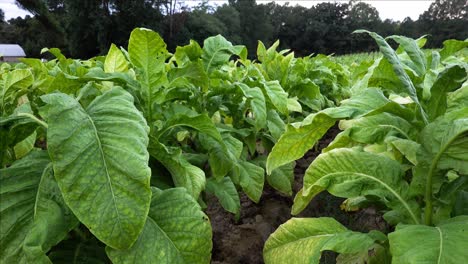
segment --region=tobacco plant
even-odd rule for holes
[[[303,188],[297,193],[292,210],[293,215],[300,213],[318,193],[326,191],[336,196],[346,198],[343,207],[349,210],[355,210],[372,205],[382,213],[385,220],[396,228],[387,235],[375,230],[368,233],[353,232],[332,218],[294,218],[279,227],[266,242],[264,249],[265,263],[319,263],[322,251],[329,250],[339,253],[337,263],[464,263],[468,257],[468,198],[468,93],[466,50],[468,41],[447,40],[442,50],[433,52],[426,56],[421,49],[427,39],[423,38],[415,40],[400,36],[390,36],[386,40],[393,40],[399,44],[398,50],[393,50],[384,38],[372,32],[358,31],[367,33],[375,39],[383,56],[377,59],[353,86],[351,98],[341,102],[340,106],[323,110],[306,118],[301,122],[289,125],[269,155],[267,162],[267,172],[273,171],[276,167],[301,157],[337,120],[342,131],[309,166],[305,173]]]

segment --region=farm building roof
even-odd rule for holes
[[[1,56],[6,57],[25,57],[26,55],[24,51],[20,45],[16,44],[0,44],[0,58]]]

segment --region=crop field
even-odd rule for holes
[[[16,64],[0,64],[0,263],[188,263],[268,263],[272,264],[335,263],[460,264],[468,261],[468,40],[446,40],[442,49],[424,50],[426,38],[413,39],[396,35],[384,38],[375,33],[362,30],[355,32],[374,39],[380,51],[338,57],[319,55],[298,58],[288,50],[278,50],[279,41],[268,47],[259,41],[255,59],[249,59],[246,46],[232,44],[220,35],[207,38],[202,44],[192,41],[170,53],[158,32],[136,27],[131,33],[127,48],[111,45],[106,55],[86,60],[66,58],[58,48],[44,48],[41,53],[50,53],[55,59],[45,62],[27,57]]]

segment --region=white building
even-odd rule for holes
[[[24,51],[20,45],[16,44],[0,44],[0,62],[18,62],[20,58],[24,58],[26,55]]]

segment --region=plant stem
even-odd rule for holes
[[[436,171],[437,167],[437,165],[442,155],[445,151],[457,137],[458,136],[454,136],[441,148],[433,160],[430,167],[429,172],[427,175],[425,194],[425,205],[426,203],[425,212],[425,224],[428,225],[432,225],[432,214],[433,210],[432,201],[432,179]]]
[[[27,117],[31,119],[37,123],[41,125],[47,129],[48,128],[48,124],[34,116],[34,115],[27,113],[18,113],[17,116],[22,116]]]
[[[431,165],[429,172],[427,176],[426,184],[425,197],[425,224],[428,225],[432,225],[432,213],[433,209],[432,204],[432,177],[434,173],[435,169],[435,164],[437,164],[437,162],[433,162]]]

